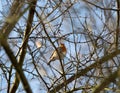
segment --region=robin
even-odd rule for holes
[[[59,47],[57,47],[57,51],[55,49],[52,54],[49,61],[47,64],[50,65],[51,61],[59,60],[59,56],[60,56],[61,60],[64,59],[65,56],[67,52],[65,45],[62,42]],[[57,52],[59,52],[57,53]],[[59,53],[59,55],[58,54]]]

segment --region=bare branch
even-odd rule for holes
[[[116,55],[120,54],[120,50],[116,50],[118,51],[115,51],[110,54],[103,57],[97,61],[93,64],[84,69],[83,69],[79,72],[76,74],[75,74],[68,79],[66,80],[66,84],[69,84],[70,83],[81,76],[84,76],[86,73],[94,68],[96,68],[97,64],[102,64],[109,60],[113,59],[113,57],[118,56]],[[64,83],[64,82],[58,85],[53,89],[49,92],[51,93],[55,93],[53,92],[58,91],[65,86]]]
[[[108,85],[112,82],[116,81],[115,80],[119,75],[118,74],[120,71],[119,69],[113,73],[106,78],[105,78],[103,82],[94,89],[93,93],[99,93],[101,91]]]
[[[20,52],[19,56],[18,61],[19,66],[22,68],[25,56],[28,42],[29,36],[31,34],[29,34],[31,31],[32,25],[34,14],[35,9],[37,1],[35,0],[32,2],[31,1],[31,6],[29,7],[31,7],[29,11],[29,16],[28,17],[26,29],[24,33],[25,33],[23,38],[23,42]],[[13,86],[11,88],[11,93],[15,93],[15,92],[17,89],[19,85],[20,81],[18,75],[18,73],[16,73]]]

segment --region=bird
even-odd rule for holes
[[[59,56],[60,56],[60,58],[62,61],[64,58],[67,52],[66,46],[63,43],[60,43],[59,47],[57,47],[57,51],[55,49],[50,57],[50,59],[47,64],[50,65],[51,62],[56,60],[59,60]],[[60,54],[58,55],[58,53]],[[59,52],[57,53],[57,52]]]

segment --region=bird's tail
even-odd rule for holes
[[[51,65],[50,64],[52,60],[49,60],[47,64],[47,65]]]

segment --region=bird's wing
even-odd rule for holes
[[[57,48],[58,52],[58,53],[62,53],[62,48],[60,47]]]
[[[50,57],[50,60],[56,52],[55,49]]]
[[[57,47],[57,51],[55,49],[53,52],[51,56],[50,55],[50,60],[49,59],[48,66],[51,62],[52,61],[54,61],[56,57],[57,59],[58,57],[56,56],[58,56],[57,52],[60,54],[62,53],[62,48],[61,47]]]

